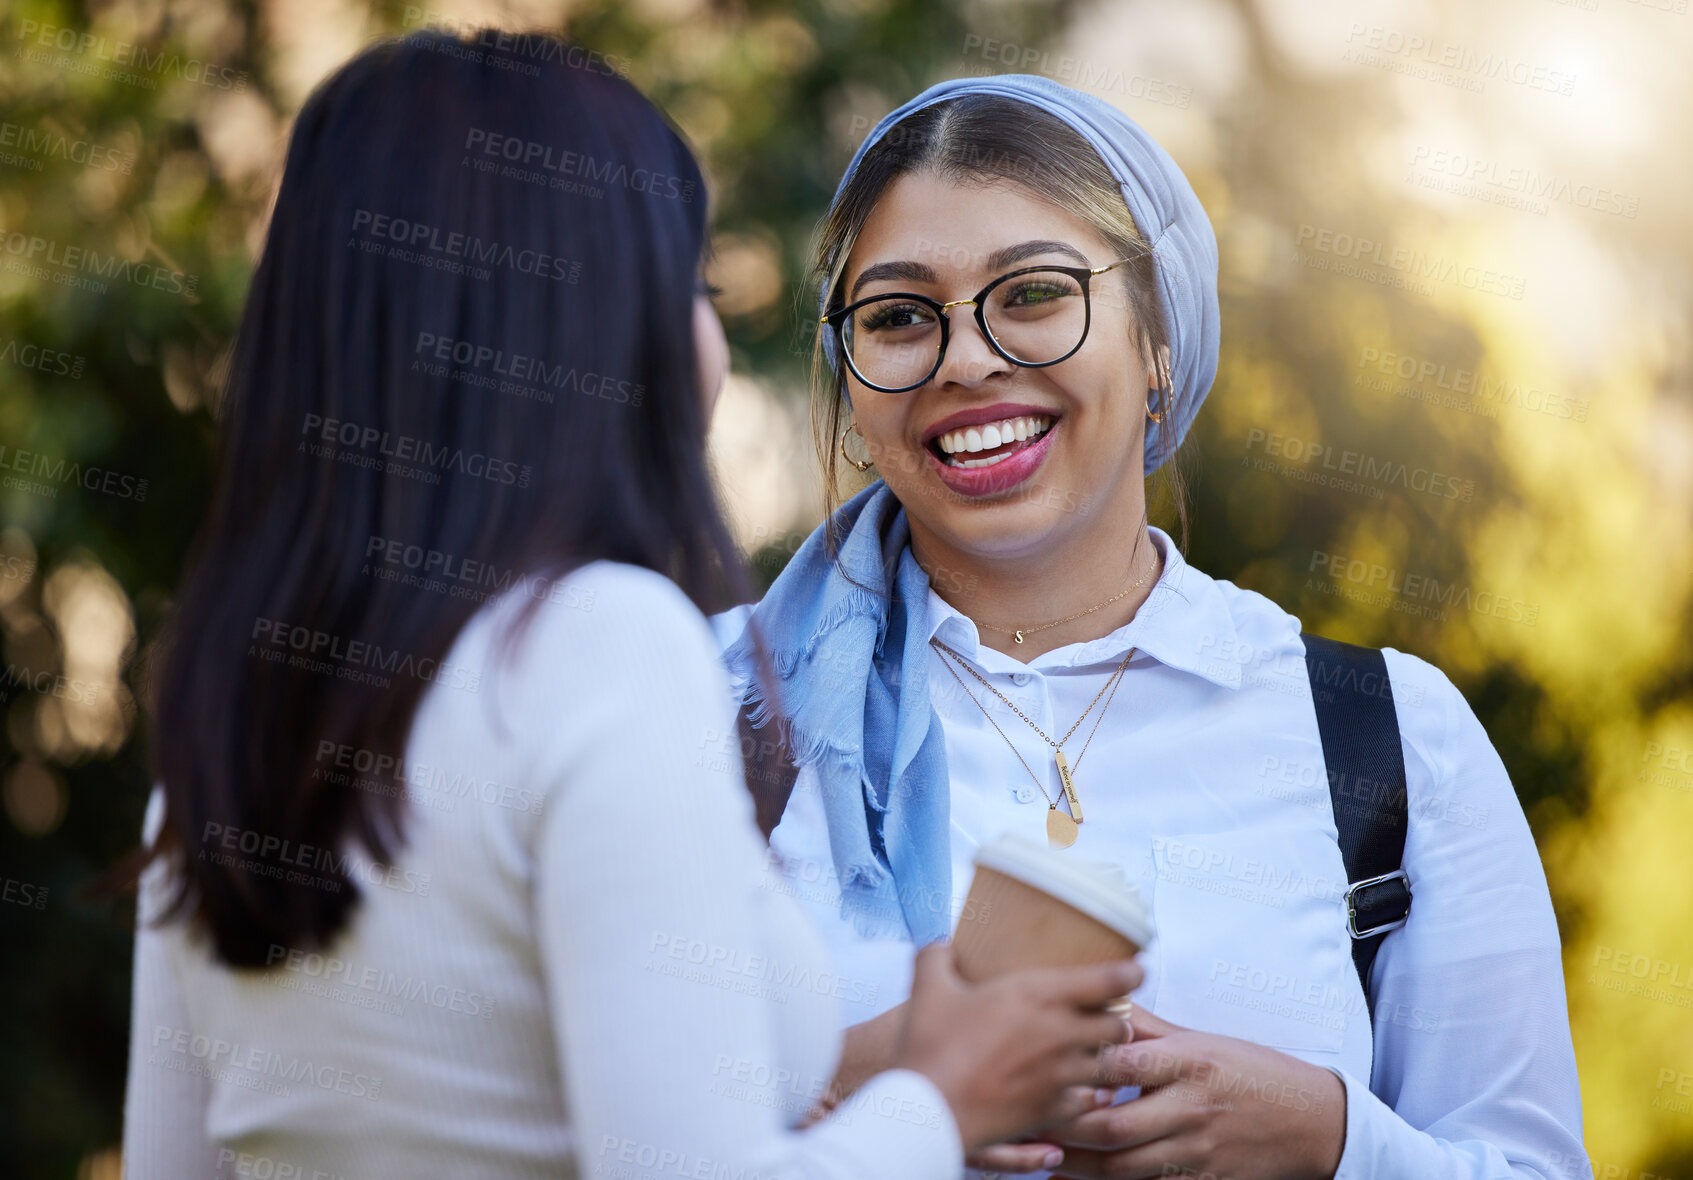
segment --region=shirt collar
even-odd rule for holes
[[[1243,679],[1240,662],[1219,655],[1239,650],[1233,617],[1215,580],[1187,563],[1167,533],[1154,525],[1148,530],[1164,561],[1164,568],[1147,599],[1127,624],[1097,639],[1056,648],[1025,663],[981,645],[977,625],[946,602],[930,587],[928,599],[929,635],[992,671],[996,665],[1042,670],[1093,665],[1119,659],[1132,645],[1138,653],[1221,686],[1238,690]]]

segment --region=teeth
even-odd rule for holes
[[[1038,437],[1051,427],[1052,418],[1046,415],[1028,415],[946,432],[937,438],[940,449],[948,455],[992,449],[1014,441],[1020,442]],[[985,466],[997,462],[998,458],[982,460],[957,460],[961,466]]]

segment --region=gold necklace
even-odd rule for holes
[[[1019,628],[1009,628],[974,620],[978,627],[1013,636],[1016,644],[1023,644],[1025,636],[1049,629],[1085,617],[1118,601],[1143,585],[1159,565],[1158,555],[1154,549],[1154,560],[1146,573],[1133,584],[1094,606],[1070,616],[1038,625]]]
[[[1102,698],[1107,697],[1075,763],[1078,768],[1106,712],[1135,649],[1131,647],[1121,663],[1087,708],[1061,739],[1056,742],[972,667],[961,654],[934,637],[929,642],[943,657],[943,661],[968,697],[975,703],[1016,756],[1049,804],[1047,827],[1049,843],[1056,848],[1067,848],[1075,842],[1083,816],[1073,778],[1073,770],[1061,749]],[[1055,762],[1070,811],[1069,816],[1057,810],[1057,803],[986,708],[968,689],[954,666],[955,662],[971,674],[1027,724],[1054,749]]]

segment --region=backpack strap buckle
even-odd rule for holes
[[[1347,928],[1352,940],[1365,939],[1385,934],[1406,925],[1412,899],[1407,873],[1402,868],[1391,872],[1353,882],[1346,891]]]

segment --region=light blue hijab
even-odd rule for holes
[[[880,480],[844,504],[834,518],[840,552],[830,559],[823,525],[808,538],[749,617],[748,627],[723,653],[737,691],[759,728],[776,719],[799,765],[813,767],[823,797],[844,912],[867,935],[902,927],[919,946],[951,933],[950,799],[943,735],[929,698],[928,581],[911,554],[905,510]],[[1215,378],[1219,348],[1216,240],[1209,220],[1183,173],[1165,151],[1126,115],[1092,96],[1035,75],[1003,75],[938,83],[884,118],[861,144],[836,191],[837,202],[868,150],[907,115],[939,102],[971,94],[997,95],[1027,103],[1062,119],[1089,142],[1114,175],[1134,221],[1152,248],[1171,354],[1171,403],[1162,423],[1146,422],[1146,471],[1152,471],[1179,446]],[[762,694],[755,674],[754,629],[762,637],[779,681],[777,709]],[[829,362],[837,365],[832,339],[825,338]]]

